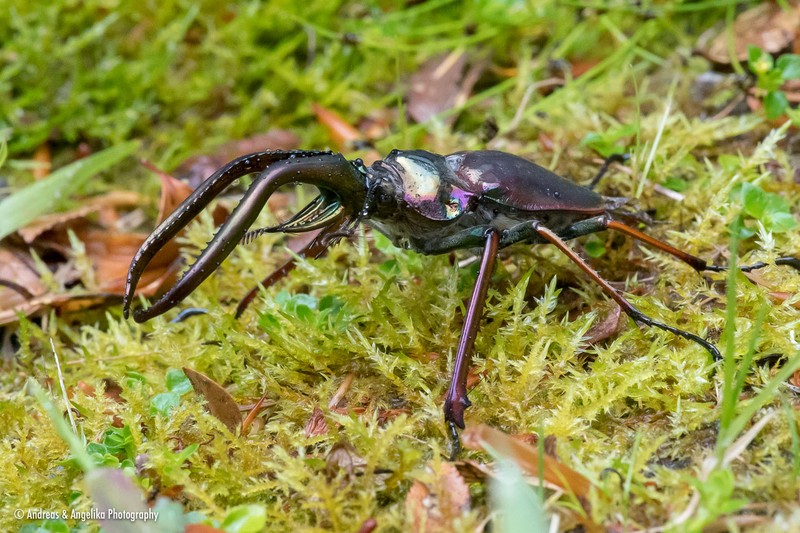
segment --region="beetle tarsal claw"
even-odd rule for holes
[[[715,361],[720,361],[723,359],[718,349],[712,344],[699,336],[673,326],[670,326],[652,319],[634,308],[634,313],[627,313],[636,321],[651,327],[655,327],[684,338],[693,342],[701,346],[710,353]]]
[[[452,421],[448,421],[447,423],[450,435],[451,445],[450,462],[455,461],[461,451],[461,443],[460,438],[456,424]]]

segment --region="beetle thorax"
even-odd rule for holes
[[[447,221],[455,219],[464,212],[469,195],[454,186],[455,176],[443,157],[426,151],[401,151],[395,150],[384,160],[376,162],[369,170],[372,180],[370,190],[374,192],[370,195],[375,206],[384,205],[385,209],[376,208],[373,217],[377,218],[407,216],[411,217],[418,216],[431,221]],[[388,199],[393,200],[392,205],[386,205]]]

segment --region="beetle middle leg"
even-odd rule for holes
[[[467,395],[467,377],[479,324],[489,284],[496,260],[500,239],[500,233],[495,228],[487,229],[484,235],[485,243],[480,267],[471,298],[468,307],[455,359],[453,373],[449,388],[444,401],[444,415],[450,429],[452,442],[452,456],[456,456],[460,448],[456,426],[462,429],[465,427],[463,415],[466,408],[471,405]]]

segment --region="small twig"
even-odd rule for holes
[[[342,400],[349,389],[355,377],[355,373],[352,372],[347,374],[343,381],[335,393],[331,398],[328,404],[328,409],[332,410],[336,408],[340,401]]]
[[[249,412],[243,421],[241,427],[241,435],[246,435],[249,431],[249,429],[256,417],[264,407],[266,407],[269,405],[264,405],[268,392],[266,390],[265,392]]]
[[[59,358],[57,354],[52,336],[50,339],[50,343],[53,353],[57,369],[57,372],[62,393],[67,412],[74,434],[78,435],[76,424],[72,414],[72,409],[68,397],[60,364]]]

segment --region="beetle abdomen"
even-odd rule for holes
[[[471,151],[449,154],[445,159],[458,178],[457,186],[484,199],[489,199],[517,210],[533,212],[544,211],[558,211],[590,214],[600,214],[604,211],[605,203],[602,196],[588,189],[563,178],[546,169],[518,156],[498,151]]]

